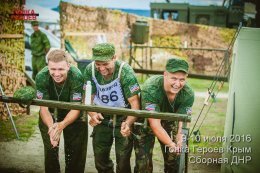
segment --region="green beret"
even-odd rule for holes
[[[25,86],[27,87],[21,87],[20,89],[16,90],[13,96],[15,98],[22,99],[20,100],[24,101],[25,104],[29,103],[32,99],[36,98],[36,93],[35,89],[29,86]]]
[[[31,24],[33,26],[39,26],[39,22],[37,21],[32,21]]]
[[[101,44],[96,44],[92,49],[93,57],[91,58],[95,61],[108,61],[112,59],[112,58],[115,54],[115,48],[113,44],[107,43],[99,43]]]
[[[166,71],[171,72],[173,73],[178,71],[182,71],[186,73],[188,73],[189,67],[188,63],[184,60],[180,59],[172,58],[168,60],[166,64]]]

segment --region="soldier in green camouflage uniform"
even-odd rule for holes
[[[94,104],[103,106],[120,107],[135,109],[140,109],[140,103],[138,93],[140,92],[140,88],[132,68],[127,64],[116,59],[114,45],[107,43],[102,43],[96,45],[93,49],[93,58],[94,62],[88,65],[85,70],[84,77],[84,82],[91,81],[92,87],[92,99]],[[104,114],[93,112],[89,112],[91,119],[89,124],[95,127],[92,134],[93,140],[93,147],[95,159],[95,164],[96,168],[99,173],[114,173],[113,163],[109,155],[115,138],[116,164],[117,162],[116,171],[118,173],[131,173],[130,160],[133,143],[132,137],[130,134],[130,127],[134,122],[136,118],[131,116],[123,116],[117,115],[115,120],[115,115]]]
[[[32,69],[33,71],[32,76],[34,80],[36,75],[42,68],[43,68],[47,65],[46,64],[45,56],[48,52],[50,48],[50,44],[49,40],[46,35],[46,34],[39,30],[39,25],[38,21],[32,21],[32,27],[34,31],[34,32],[30,37],[31,41],[30,46],[31,44],[32,63]]]
[[[194,100],[194,93],[190,86],[185,82],[188,74],[188,64],[186,61],[178,59],[171,59],[167,62],[165,74],[154,76],[145,81],[142,90],[142,95],[141,99],[142,109],[150,111],[163,112],[186,114],[191,114],[191,110]],[[178,171],[178,160],[179,158],[176,152],[169,152],[181,148],[182,138],[182,122],[169,121],[157,119],[148,118],[149,125],[148,128],[139,127],[135,126],[134,132],[142,137],[140,140],[135,140],[135,149],[137,161],[136,160],[135,173],[150,173],[153,171],[152,158],[152,154],[156,135],[160,143],[164,159],[164,173],[174,173]]]
[[[45,172],[56,173],[60,172],[59,157],[59,141],[61,133],[63,132],[65,152],[65,161],[66,165],[65,170],[66,173],[83,173],[85,168],[87,145],[88,131],[87,126],[87,122],[83,117],[81,112],[77,110],[72,110],[58,109],[56,113],[55,109],[41,106],[40,111],[39,126],[44,144],[45,166]],[[57,49],[52,51],[48,54],[48,65],[39,72],[36,77],[37,98],[39,99],[54,100],[68,102],[76,102],[80,103],[82,99],[83,77],[80,70],[68,63],[68,57],[69,55],[62,50]]]

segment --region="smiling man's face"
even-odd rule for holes
[[[170,72],[165,71],[167,72],[164,72],[164,88],[166,93],[171,94],[177,94],[184,86],[185,85],[188,74],[185,74],[187,73],[180,71],[172,73]]]
[[[56,62],[50,61],[49,60],[48,65],[49,72],[54,81],[59,84],[64,82],[67,78],[68,72],[70,68],[70,66],[68,62],[64,61]]]

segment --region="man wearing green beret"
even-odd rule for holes
[[[185,114],[191,114],[191,110],[194,100],[194,93],[190,86],[186,82],[189,67],[186,61],[179,59],[172,58],[167,61],[166,70],[163,75],[159,75],[153,76],[146,80],[142,88],[142,96],[141,101],[142,109],[149,111],[163,112]],[[174,151],[179,151],[182,143],[182,122],[161,120],[153,118],[148,118],[149,126],[146,128],[135,126],[134,132],[142,138],[134,141],[135,143],[136,160],[135,173],[152,173],[153,169],[152,158],[152,154],[156,135],[160,143],[164,159],[164,173],[174,173],[178,171],[178,165],[179,153]]]
[[[93,60],[95,61],[87,66],[84,73],[84,82],[91,81],[92,87],[92,100],[93,104],[102,106],[119,107],[133,109],[140,109],[140,103],[138,94],[140,93],[140,88],[133,70],[129,65],[124,62],[117,60],[116,58],[114,45],[109,43],[102,43],[94,46],[92,50],[93,52]],[[87,112],[91,118],[89,124],[94,127],[92,135],[93,139],[93,146],[96,170],[100,173],[114,173],[114,165],[110,157],[110,152],[114,140],[115,142],[116,164],[116,173],[131,173],[130,160],[133,144],[133,140],[130,134],[130,128],[136,119],[135,117],[118,115],[103,114],[95,112]]]
[[[33,71],[32,76],[34,80],[36,75],[43,67],[47,66],[46,65],[46,62],[45,57],[48,52],[50,48],[50,42],[45,33],[44,33],[39,29],[39,25],[38,21],[32,21],[31,24],[34,31],[34,32],[30,37],[31,41],[30,46],[31,44],[32,63],[32,69]]]

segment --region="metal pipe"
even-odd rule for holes
[[[66,109],[71,110],[75,110],[90,111],[104,113],[113,115],[114,114],[124,116],[124,115],[128,115],[145,118],[153,118],[165,120],[179,121],[190,122],[192,117],[185,114],[168,113],[152,112],[154,111],[137,110],[123,108],[111,107],[104,106],[90,105],[85,105],[76,103],[68,102],[64,102],[48,100],[43,100],[33,99],[31,103],[31,105],[44,106],[51,108]],[[20,99],[4,96],[0,96],[0,101],[5,102],[20,103],[24,102]]]
[[[133,71],[134,69],[135,73],[153,74],[163,74],[164,71],[157,70],[153,70],[141,69],[134,68]],[[189,74],[189,78],[193,78],[204,79],[211,80],[215,79],[215,76],[204,75],[196,74]],[[218,78],[219,81],[223,81],[227,82],[228,80],[229,79],[225,76],[221,77],[220,75]]]

